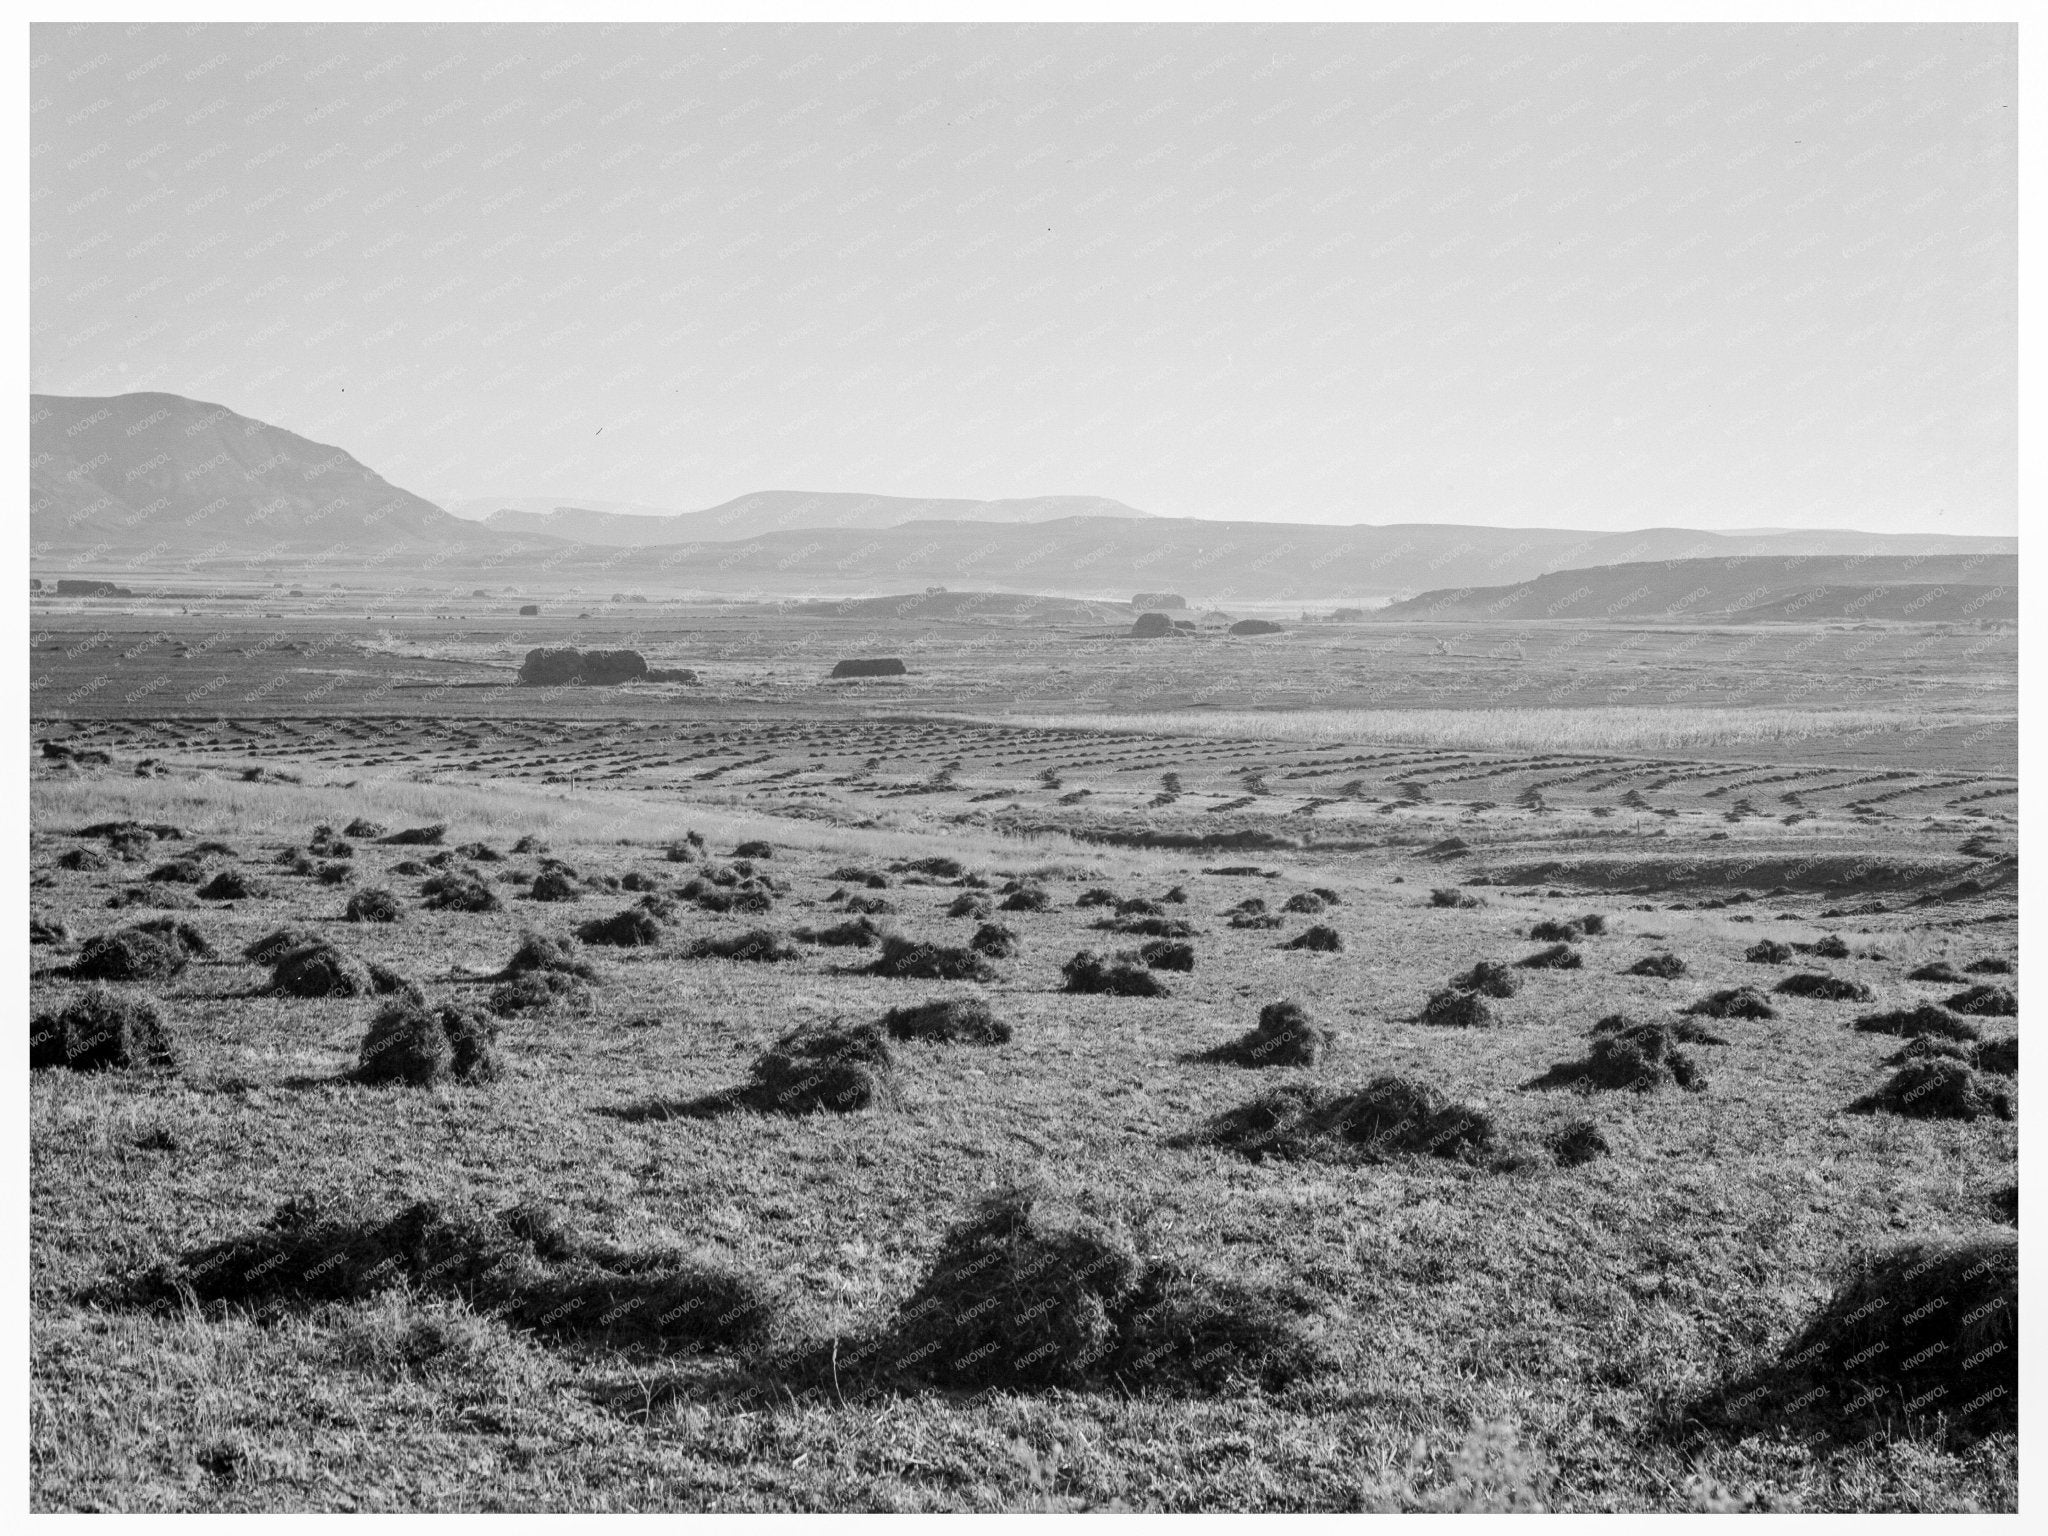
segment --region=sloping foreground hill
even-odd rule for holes
[[[561,506],[545,512],[516,508],[495,510],[484,522],[498,531],[543,535],[598,545],[634,547],[699,540],[743,539],[777,531],[813,528],[876,529],[920,521],[1026,524],[1076,517],[1150,519],[1152,515],[1108,498],[1092,496],[1048,496],[987,501],[890,496],[855,493],[767,490],[746,495],[701,511],[662,516]]]
[[[86,558],[150,553],[166,561],[277,552],[332,552],[352,559],[418,557],[423,549],[479,552],[513,548],[519,542],[456,518],[423,498],[392,485],[343,450],[213,405],[172,394],[151,392],[102,397],[31,395],[31,542],[36,555]]]
[[[1979,551],[1965,554],[1751,557],[1644,562],[1562,570],[1508,585],[1440,588],[1381,610],[1380,618],[1455,622],[1632,619],[1734,618],[1739,620],[1916,619],[1926,622],[2013,617],[2016,607],[2017,562],[2014,554]]]

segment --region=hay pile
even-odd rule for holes
[[[569,872],[558,868],[549,868],[543,870],[535,876],[529,891],[532,900],[544,902],[565,902],[579,900],[583,891]]]
[[[211,959],[217,955],[212,943],[193,924],[167,917],[160,917],[146,920],[132,926],[132,931],[150,934],[178,945],[188,957],[196,959]]]
[[[1328,1365],[1303,1322],[1315,1304],[1305,1295],[1233,1284],[1172,1260],[1143,1257],[1123,1227],[1036,1187],[998,1191],[949,1231],[932,1265],[882,1334],[839,1356],[838,1365],[878,1379],[968,1390],[1084,1389],[1113,1383],[1124,1390],[1152,1387],[1219,1392],[1243,1384],[1277,1390]]]
[[[847,947],[871,947],[880,941],[887,931],[871,917],[863,915],[823,928],[809,926],[796,928],[794,937],[801,942],[828,946]]]
[[[686,953],[690,959],[716,958],[750,962],[778,962],[797,958],[800,952],[797,947],[772,930],[758,928],[706,936],[693,943]]]
[[[238,869],[228,868],[220,871],[210,880],[197,888],[195,895],[207,900],[224,901],[261,898],[268,894],[263,885]]]
[[[896,907],[887,898],[871,896],[852,896],[845,901],[843,910],[849,914],[876,916],[890,915],[896,912]],[[734,909],[740,910],[768,910],[770,903],[765,900],[757,900],[763,893],[749,891],[740,893],[734,897]]]
[[[204,865],[196,859],[187,857],[173,860],[159,866],[149,872],[146,878],[152,882],[196,884],[206,875]]]
[[[969,941],[969,947],[976,952],[994,959],[1006,959],[1016,957],[1021,947],[1020,936],[1012,928],[997,922],[989,922],[981,925]]]
[[[285,927],[252,941],[241,951],[243,959],[257,964],[270,965],[285,953],[321,942],[320,936],[309,930]]]
[[[383,844],[407,846],[436,845],[441,843],[446,831],[445,825],[436,824],[427,826],[405,829],[378,838]],[[367,835],[351,831],[349,835]]]
[[[1484,905],[1482,897],[1453,888],[1435,888],[1430,892],[1429,904],[1435,908],[1465,909],[1476,908]]]
[[[1326,925],[1315,925],[1294,938],[1284,942],[1277,947],[1288,950],[1300,950],[1320,952],[1341,952],[1344,947],[1341,935],[1333,928]]]
[[[384,838],[387,829],[380,824],[367,818],[357,817],[349,822],[342,830],[346,837],[362,840],[377,840]]]
[[[1972,1053],[1972,1064],[1981,1072],[2004,1076],[2017,1076],[2017,1035],[1994,1037],[1977,1043]]]
[[[948,917],[982,920],[992,916],[993,906],[989,899],[985,896],[970,892],[962,892],[945,908]]]
[[[1954,983],[1962,981],[1965,977],[1946,961],[1934,961],[1920,966],[1906,973],[1906,979],[1920,982]]]
[[[486,1014],[452,1004],[430,1006],[415,996],[380,1007],[363,1039],[355,1076],[364,1083],[402,1082],[420,1087],[442,1082],[487,1083],[502,1077],[503,1064],[497,1050],[498,1024]]]
[[[425,881],[422,886],[423,905],[430,909],[479,913],[500,911],[502,907],[501,899],[471,872],[452,872],[437,875]]]
[[[1780,994],[1832,1001],[1871,1001],[1875,995],[1866,984],[1851,979],[1810,972],[1800,972],[1781,979],[1773,990]]]
[[[1335,1041],[1334,1031],[1317,1025],[1305,1008],[1289,999],[1264,1005],[1254,1028],[1240,1037],[1201,1054],[1197,1059],[1255,1068],[1316,1065],[1324,1059]]]
[[[1470,1162],[1494,1147],[1498,1132],[1486,1112],[1450,1101],[1429,1085],[1393,1075],[1381,1075],[1355,1091],[1322,1085],[1296,1084],[1276,1088],[1220,1116],[1178,1141],[1183,1145],[1212,1145],[1250,1158],[1358,1163],[1403,1155],[1429,1155]]]
[[[1610,1145],[1595,1123],[1584,1118],[1568,1122],[1545,1138],[1545,1143],[1559,1166],[1569,1167],[1579,1166],[1610,1154]]]
[[[536,972],[558,973],[588,980],[596,977],[595,967],[580,955],[567,940],[533,932],[522,933],[520,944],[498,974],[505,979]]]
[[[1749,947],[1745,952],[1745,960],[1756,963],[1781,964],[1791,961],[1794,951],[1790,945],[1774,940],[1764,939]]]
[[[1439,1026],[1469,1028],[1491,1027],[1498,1021],[1484,994],[1452,985],[1432,993],[1418,1014],[1418,1022]]]
[[[754,1063],[750,1081],[737,1097],[758,1111],[800,1114],[819,1111],[846,1112],[895,1101],[894,1058],[881,1027],[873,1023],[851,1026],[836,1023],[829,1025],[806,1024],[786,1034]]]
[[[1957,1041],[1976,1041],[1981,1035],[1976,1026],[1938,1006],[1924,1002],[1908,1009],[1896,1009],[1859,1016],[1853,1023],[1858,1031],[1885,1033],[1911,1038],[1928,1037]]]
[[[732,857],[743,859],[768,859],[773,857],[775,851],[772,845],[764,840],[754,839],[741,842],[733,850]]]
[[[1007,911],[1037,912],[1046,910],[1051,904],[1051,898],[1043,888],[1033,885],[1022,885],[1009,893],[999,904],[999,909]]]
[[[1185,939],[1193,937],[1196,931],[1191,923],[1184,919],[1155,916],[1130,916],[1100,919],[1092,925],[1097,930],[1157,939]],[[1277,918],[1268,926],[1279,926]]]
[[[1858,1258],[1827,1302],[1784,1350],[1778,1362],[1720,1393],[1722,1412],[1748,1419],[1795,1411],[1860,1427],[1874,1421],[1944,1416],[1957,1435],[1977,1436],[2011,1429],[2016,1424],[2018,1387],[2018,1251],[2016,1234],[2006,1233],[1960,1241],[1915,1242]]]
[[[1991,956],[1972,961],[1965,968],[1969,973],[2007,975],[2014,974],[2016,967],[2009,957]]]
[[[147,1286],[169,1302],[181,1294],[269,1308],[357,1300],[390,1288],[464,1298],[476,1311],[498,1313],[514,1328],[550,1336],[594,1336],[668,1347],[752,1349],[772,1337],[781,1308],[773,1290],[757,1278],[665,1250],[626,1251],[581,1240],[551,1209],[531,1204],[489,1214],[464,1207],[421,1201],[387,1215],[357,1200],[288,1201],[262,1228],[187,1253],[166,1273],[152,1277]]]
[[[91,986],[74,996],[58,1011],[35,1016],[31,1024],[31,1070],[62,1069],[81,1071],[130,1068],[171,1068],[178,1065],[172,1036],[151,1000],[121,993],[102,986]]]
[[[1578,923],[1569,921],[1541,920],[1530,927],[1527,937],[1540,942],[1566,942],[1580,938],[1584,931]]]
[[[1675,979],[1687,974],[1688,968],[1684,960],[1674,954],[1666,952],[1644,956],[1627,969],[1626,974],[1652,977],[1662,979]]]
[[[660,943],[663,930],[652,912],[641,906],[626,907],[609,917],[588,920],[577,926],[576,937],[585,944],[621,947],[648,947]]]
[[[132,981],[166,981],[178,975],[188,963],[188,953],[180,943],[135,926],[87,938],[67,974],[81,980]]]
[[[386,888],[370,887],[351,894],[344,913],[346,920],[353,922],[392,923],[401,920],[404,908],[398,897]]]
[[[1526,957],[1515,963],[1522,968],[1574,970],[1581,968],[1583,963],[1582,955],[1568,943],[1559,942]]]
[[[1260,930],[1278,928],[1282,923],[1281,917],[1268,911],[1263,898],[1252,897],[1245,899],[1229,910],[1228,915],[1229,926],[1234,929]]]
[[[350,864],[342,862],[324,864],[316,871],[316,877],[320,883],[332,885],[346,884],[354,880],[354,870]]]
[[[1719,990],[1695,1001],[1681,1011],[1686,1015],[1719,1018],[1737,1018],[1755,1020],[1768,1020],[1777,1018],[1777,1011],[1764,995],[1749,986]]]
[[[1520,984],[1511,967],[1489,960],[1480,960],[1467,971],[1451,979],[1449,984],[1453,989],[1478,993],[1495,998],[1513,997],[1519,989]]]
[[[880,957],[868,968],[870,974],[889,978],[985,982],[995,979],[997,973],[984,957],[971,948],[936,944],[890,933],[882,939]]]
[[[1957,1013],[1974,1016],[2011,1017],[2017,1014],[2016,994],[2007,988],[1988,984],[1978,984],[1945,999],[1945,1006]]]
[[[1062,966],[1063,990],[1070,993],[1110,995],[1132,997],[1159,997],[1168,995],[1168,990],[1150,970],[1123,957],[1111,959],[1091,950],[1082,950]]]
[[[304,998],[368,996],[374,993],[417,992],[417,988],[397,973],[381,966],[368,964],[327,941],[317,940],[285,951],[272,960],[271,990],[280,994]]]
[[[1914,1118],[1974,1120],[1987,1117],[2011,1119],[2015,1110],[2009,1092],[1983,1083],[1971,1068],[1956,1060],[1930,1058],[1907,1062],[1880,1088],[1847,1106],[1852,1113],[1890,1113]]]
[[[558,971],[529,971],[504,982],[493,989],[487,1002],[492,1012],[504,1016],[536,1013],[563,1016],[587,1016],[594,1011],[594,996],[588,983],[582,978]]]
[[[1556,1064],[1531,1086],[1541,1087],[1574,1087],[1584,1091],[1607,1090],[1653,1091],[1670,1085],[1689,1091],[1705,1091],[1706,1076],[1692,1056],[1681,1048],[1681,1031],[1665,1020],[1634,1023],[1617,1017],[1614,1026],[1595,1033],[1588,1056],[1580,1061]]]
[[[1100,887],[1093,887],[1081,893],[1074,904],[1078,908],[1087,908],[1101,906],[1115,906],[1119,899],[1112,890]]]
[[[54,944],[60,945],[69,943],[71,936],[69,928],[61,919],[47,919],[32,912],[29,921],[29,937],[32,945]]]
[[[1012,1026],[996,1018],[987,1001],[977,997],[954,997],[898,1007],[884,1014],[881,1025],[894,1039],[1001,1044],[1012,1038]]]
[[[1155,940],[1140,946],[1139,957],[1148,968],[1192,974],[1195,967],[1195,951],[1191,943],[1166,940]]]

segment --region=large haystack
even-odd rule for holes
[[[76,994],[58,1011],[35,1016],[31,1024],[31,1070],[62,1068],[79,1071],[127,1068],[168,1068],[178,1064],[171,1033],[151,1000],[95,985]]]

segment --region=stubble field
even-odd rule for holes
[[[764,619],[648,656],[703,669],[701,686],[531,691],[475,675],[521,637],[354,631],[320,657],[287,626],[251,624],[204,650],[162,614],[39,620],[30,880],[38,1015],[83,994],[86,940],[152,917],[190,924],[210,952],[111,991],[151,999],[176,1042],[174,1066],[32,1074],[32,1495],[38,1508],[2013,1508],[2018,1489],[2008,1404],[1905,1390],[1812,1398],[1784,1357],[1860,1258],[1929,1242],[2005,1252],[2016,1216],[2014,1072],[1983,1051],[2014,1018],[1964,1012],[1977,1119],[1850,1111],[1889,1080],[1908,1039],[1854,1021],[2017,985],[2011,671],[1972,635],[1774,634],[1745,657],[1876,678],[1819,729],[1743,717],[1769,694],[1735,666],[1690,696],[1706,727],[1625,718],[1727,637],[1656,636],[1649,680],[1593,696],[1495,679],[1566,640],[1520,636],[1521,659],[1356,629],[1358,656],[1192,643],[1171,657],[1077,633],[953,637],[815,628],[793,654]],[[404,994],[292,997],[244,948],[285,926],[395,972],[424,998],[497,1023],[496,1072],[422,1086],[357,1081],[366,1027]],[[976,996],[1006,1040],[895,1039],[857,1075],[867,1106],[799,1113],[741,1089],[787,1031],[866,1025],[910,1004]],[[1354,1091],[1393,1076],[1440,1094],[1438,1142],[1220,1137],[1222,1118],[1275,1089]],[[420,1201],[444,1224],[381,1270],[274,1247],[308,1209],[359,1242]],[[587,1249],[518,1248],[519,1282],[421,1258],[539,1203]],[[667,1286],[709,1276],[755,1304],[747,1331],[646,1322],[622,1302],[655,1266]],[[974,981],[874,975],[884,944],[821,942],[838,927],[962,950],[989,924],[1011,929]],[[505,1010],[499,974],[531,931],[594,973],[541,1012]],[[1310,1063],[1223,1052],[1282,999],[1327,1033]],[[1666,1029],[1631,1087],[1585,1076],[1611,1015]],[[1070,992],[1065,966],[1081,950],[1130,955],[1163,996]],[[905,687],[822,687],[810,656],[916,653]],[[1502,961],[1514,990],[1473,1016],[1427,1006],[1479,960]],[[965,1223],[1017,1188],[1000,1257],[959,1265]],[[982,1330],[936,1334],[910,1301],[947,1278]],[[1579,711],[1556,739],[1487,712],[1507,705]],[[784,959],[717,958],[699,946],[766,929]],[[638,908],[631,946],[573,938],[578,926]],[[1681,1012],[1747,986],[1773,1018]],[[353,893],[390,890],[397,922],[348,922]],[[1197,702],[1292,711],[1211,722],[1168,713]],[[436,888],[487,892],[493,911],[433,906]],[[1576,969],[1517,965],[1562,942]],[[1322,926],[1337,950],[1281,947]],[[1455,704],[1429,721],[1366,714]],[[570,1279],[614,1300],[579,1311]],[[1996,1357],[1956,1377],[1997,1384]]]

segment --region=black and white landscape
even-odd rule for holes
[[[29,1501],[39,1511],[2016,1511],[2018,1507],[2017,27],[2010,25],[1127,25],[42,23],[31,28],[28,615]]]

